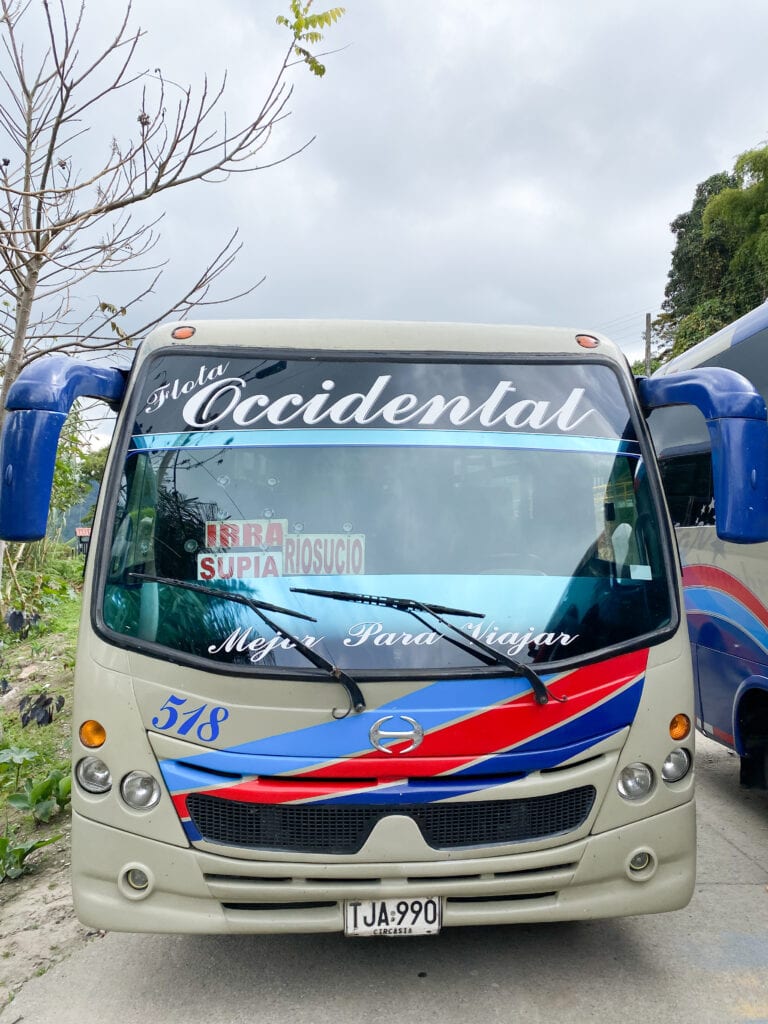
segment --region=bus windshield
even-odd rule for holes
[[[313,671],[300,650],[231,595],[240,595],[310,617],[311,621],[271,611],[270,617],[329,662],[347,671],[385,678],[417,673],[465,674],[486,669],[465,645],[448,641],[445,628],[423,612],[418,618],[368,598],[396,598],[462,609],[450,622],[493,648],[529,665],[560,662],[639,641],[671,625],[673,604],[657,513],[627,402],[610,365],[575,362],[421,362],[408,359],[227,358],[215,364],[199,356],[164,353],[148,362],[120,474],[112,482],[115,511],[110,548],[103,559],[99,615],[102,626],[151,654],[266,673]]]

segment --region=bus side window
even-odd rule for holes
[[[715,510],[713,490],[711,453],[707,450],[662,457],[660,461],[661,477],[674,527],[715,526]]]

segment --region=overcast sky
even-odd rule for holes
[[[220,185],[195,187],[168,200],[161,248],[173,261],[165,282],[168,293],[188,279],[232,229],[239,228],[244,251],[226,286],[233,292],[266,274],[266,281],[252,296],[218,310],[224,316],[402,319],[552,324],[604,330],[637,356],[646,312],[657,312],[661,303],[673,241],[668,222],[691,205],[695,185],[768,137],[768,2],[761,0],[576,0],[345,0],[346,15],[327,35],[327,46],[344,48],[327,58],[327,76],[319,81],[303,68],[296,73],[291,118],[276,132],[268,156],[274,159],[316,135],[310,148],[286,164]],[[134,22],[147,30],[139,62],[185,84],[229,72],[226,107],[233,122],[259,103],[286,40],[274,17],[289,5],[278,0],[134,0]],[[111,0],[93,14],[106,25],[122,4]]]

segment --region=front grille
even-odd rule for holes
[[[378,821],[390,815],[407,816],[416,823],[426,843],[432,848],[442,850],[465,847],[515,843],[545,838],[569,832],[581,826],[591,811],[595,798],[594,786],[584,786],[556,794],[512,800],[418,804],[396,804],[367,806],[345,805],[271,805],[232,801],[201,793],[191,794],[187,799],[187,807],[193,822],[204,839],[209,842],[258,849],[304,853],[345,855],[358,853]]]

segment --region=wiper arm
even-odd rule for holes
[[[136,579],[173,586],[215,597],[220,597],[232,602],[245,605],[258,613],[262,610],[271,611],[303,619],[307,621],[316,622],[315,618],[298,611],[271,604],[236,593],[227,592],[220,589],[186,581],[130,571],[127,575]]]
[[[326,598],[392,608],[408,613],[429,629],[434,628],[417,613],[421,611],[430,615],[462,640],[440,632],[442,638],[489,665],[503,665],[511,669],[515,676],[525,678],[531,685],[536,702],[541,705],[548,703],[551,696],[544,682],[530,667],[510,656],[497,650],[443,618],[444,615],[458,615],[483,618],[485,614],[420,601],[410,598],[397,598],[380,595],[362,595],[349,592],[291,587],[291,591]],[[562,702],[566,699],[552,696]]]
[[[323,670],[333,679],[337,681],[345,688],[350,700],[350,709],[357,713],[363,710],[366,706],[364,697],[356,681],[328,660],[314,651],[299,638],[286,630],[266,615],[265,611],[288,615],[315,623],[315,618],[300,612],[248,597],[242,594],[226,592],[220,589],[186,581],[129,571],[128,576],[141,580],[173,586],[219,598],[246,606],[251,610],[278,635],[290,641],[299,652],[314,666]]]
[[[289,591],[339,600],[398,609],[404,611],[411,611],[415,609],[423,609],[435,613],[459,615],[480,618],[484,618],[484,613],[460,609],[434,604],[426,604],[410,598],[398,598],[382,595],[370,595],[339,591],[291,587]]]

